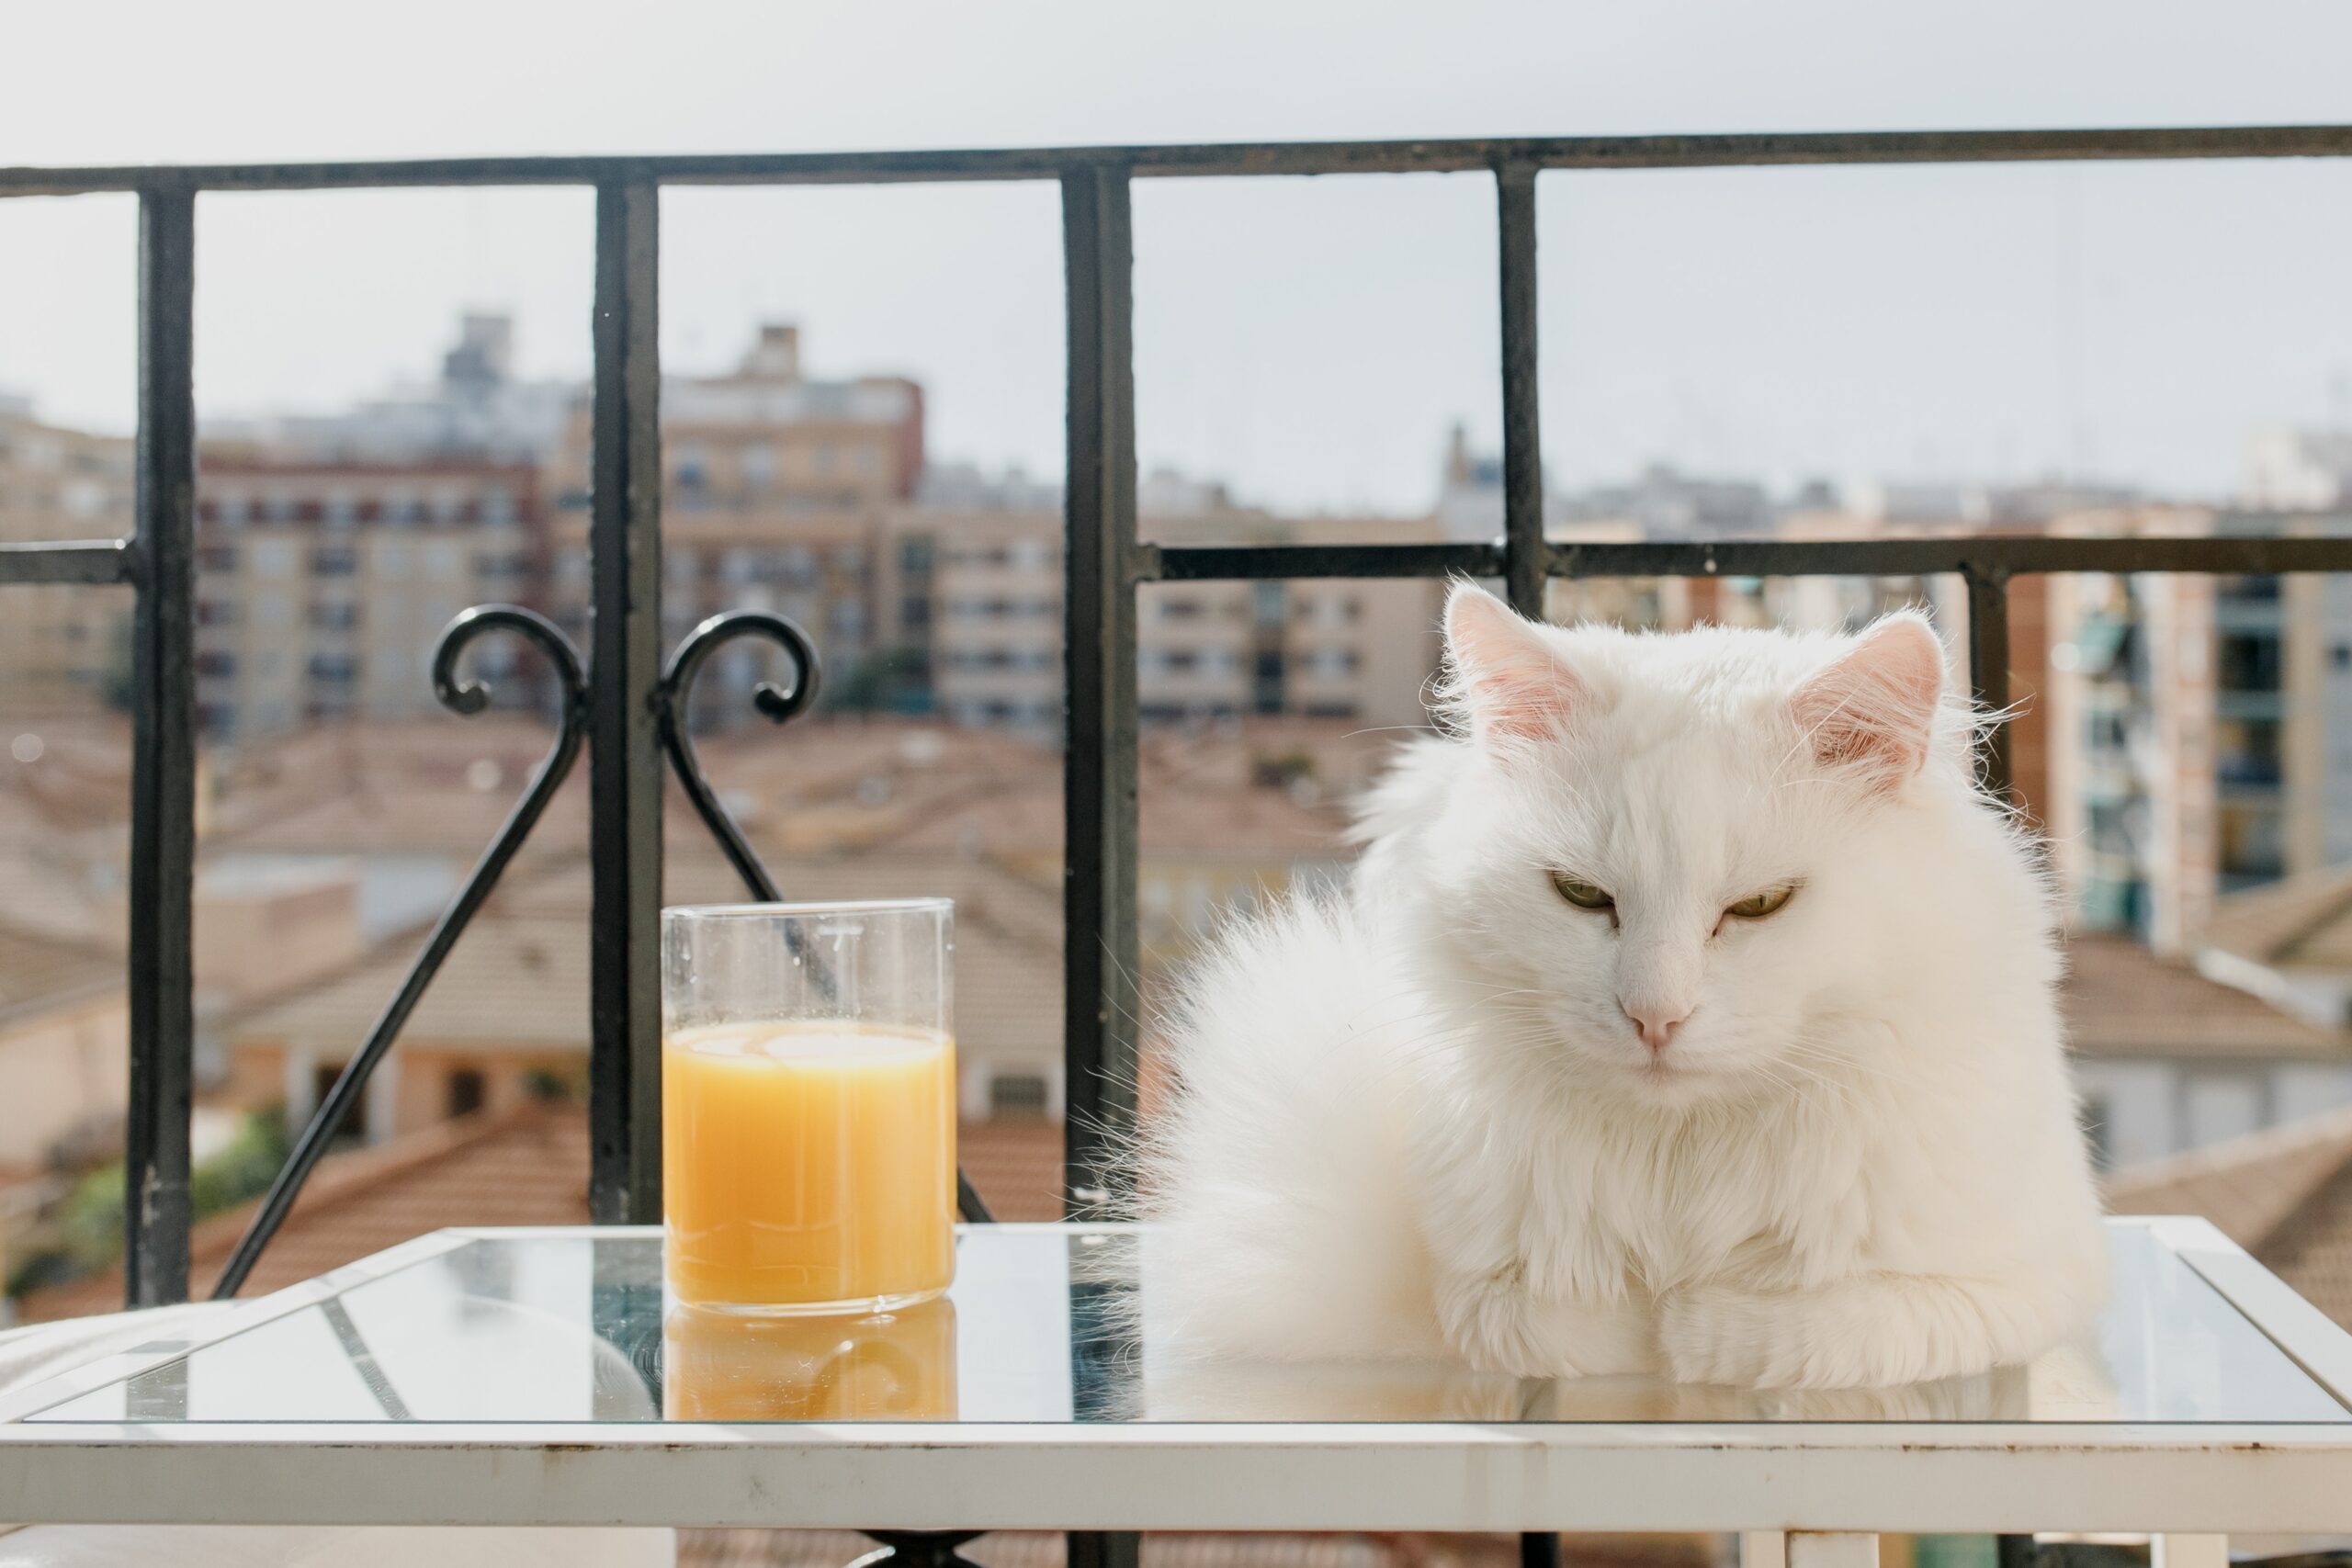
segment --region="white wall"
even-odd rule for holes
[[[2352,1103],[2352,1064],[2103,1058],[2077,1060],[2076,1078],[2086,1105],[2102,1124],[2098,1135],[2111,1167],[2120,1168],[2186,1152]]]
[[[128,1060],[126,1004],[120,996],[107,996],[16,1021],[0,1032],[0,1160],[17,1167],[44,1164],[53,1145],[88,1123],[122,1115],[127,1102]]]

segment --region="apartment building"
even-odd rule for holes
[[[197,603],[198,721],[209,736],[232,741],[344,717],[396,718],[437,710],[428,671],[439,633],[460,610],[480,603],[532,601],[547,553],[536,469],[526,466],[461,460],[390,464],[207,458],[199,474]],[[502,704],[528,705],[537,694],[497,678],[512,670],[516,649],[504,639],[490,639],[476,651],[476,665]]]
[[[123,536],[132,526],[133,455],[130,440],[60,428],[37,420],[28,402],[0,398],[0,542],[21,543]],[[130,595],[119,588],[43,585],[8,588],[0,601],[0,670],[6,672],[6,707],[16,716],[87,710],[107,700],[110,686],[127,678]]]
[[[662,403],[664,472],[662,520],[664,639],[673,645],[706,616],[729,609],[767,609],[791,615],[817,640],[835,682],[854,671],[874,646],[875,555],[885,513],[911,496],[924,462],[922,389],[902,377],[814,379],[803,374],[797,328],[765,324],[735,371],[713,378],[665,378]],[[583,637],[590,594],[587,547],[592,415],[584,400],[575,407],[551,466],[554,511],[550,597],[558,622]],[[745,694],[759,678],[760,654],[748,646],[724,655],[707,679],[729,694]]]
[[[2194,945],[2212,914],[2215,899],[2352,859],[2352,582],[2332,576],[2150,576],[2052,579],[2050,762],[2056,862],[2086,925],[2135,929],[2162,953]],[[2335,532],[2352,527],[2352,515],[2293,516],[2175,508],[2144,510],[2121,521],[2128,527],[2160,532]]]
[[[1136,666],[1140,719],[1148,725],[1277,715],[1346,719],[1368,725],[1414,725],[1424,721],[1423,687],[1436,666],[1442,584],[1423,580],[1318,581],[1149,584],[1139,593]],[[935,499],[889,513],[877,554],[879,635],[928,674],[929,705],[951,722],[1046,736],[1059,728],[1062,698],[1062,518],[1057,498],[1026,497],[1011,505],[962,494],[950,503]],[[1342,518],[1283,519],[1230,507],[1147,518],[1145,528],[1159,543],[1367,542],[1426,536],[1421,519]]]

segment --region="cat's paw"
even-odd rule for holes
[[[1948,1281],[1880,1274],[1807,1292],[1761,1293],[1725,1287],[1702,1287],[1679,1292],[1664,1303],[1659,1327],[1660,1346],[1669,1374],[1679,1382],[1781,1389],[1884,1389],[1983,1372],[2001,1359],[1986,1331],[1983,1313],[1966,1291]]]
[[[1806,1327],[1794,1320],[1804,1314],[1793,1296],[1777,1304],[1769,1298],[1722,1288],[1701,1288],[1677,1292],[1662,1304],[1658,1341],[1668,1376],[1679,1382],[1755,1388],[1826,1386],[1806,1376]]]
[[[1519,1269],[1511,1267],[1480,1278],[1457,1280],[1440,1292],[1438,1306],[1445,1340],[1477,1371],[1516,1378],[1577,1375],[1573,1365],[1566,1364],[1559,1348],[1543,1345],[1528,1309],[1531,1303]]]
[[[1476,1279],[1458,1280],[1439,1294],[1440,1319],[1448,1343],[1476,1370],[1515,1377],[1564,1378],[1654,1371],[1656,1361],[1645,1312],[1634,1304],[1592,1304],[1548,1300],[1529,1292],[1517,1268]]]

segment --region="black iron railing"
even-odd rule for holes
[[[0,170],[0,197],[130,192],[141,201],[136,532],[130,539],[0,547],[0,583],[127,584],[136,596],[130,965],[131,1023],[125,1294],[133,1306],[184,1299],[189,1276],[190,899],[195,831],[193,240],[197,198],[205,192],[452,186],[584,186],[595,189],[591,649],[560,656],[565,711],[543,778],[561,775],[583,738],[591,755],[593,1213],[602,1222],[659,1217],[658,940],[664,747],[691,795],[755,891],[765,880],[695,771],[679,713],[704,641],[741,628],[703,629],[665,673],[660,647],[659,199],[665,186],[1055,180],[1062,189],[1068,310],[1066,932],[1067,1203],[1082,1208],[1101,1193],[1110,1145],[1131,1118],[1136,1023],[1136,592],[1142,583],[1174,581],[1466,575],[1501,579],[1514,605],[1535,614],[1552,577],[1960,574],[1968,587],[1972,687],[1989,710],[2008,704],[2007,582],[2017,574],[2063,571],[2241,573],[2352,570],[2352,539],[2275,536],[2143,539],[2022,537],[1551,545],[1544,538],[1537,398],[1536,178],[1541,170],[2342,156],[2352,154],[2352,126],[1540,139],[817,154],[518,158],[314,164]],[[1487,171],[1498,189],[1505,529],[1493,543],[1175,547],[1136,538],[1130,192],[1136,178]],[[319,1110],[232,1272],[241,1278],[344,1111],[447,946],[437,931],[362,1054]],[[459,927],[535,815],[537,782],[450,912]],[[2007,743],[1996,730],[1983,761],[1995,787],[2008,788]],[[1073,1542],[1078,1563],[1128,1549],[1092,1536]],[[443,650],[445,681],[456,646],[479,628],[460,624]],[[450,686],[444,699],[463,712],[475,699]],[[495,612],[542,644],[552,634]]]

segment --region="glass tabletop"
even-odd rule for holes
[[[658,1231],[586,1231],[478,1235],[26,1417],[56,1422],[756,1422],[901,1420],[978,1423],[1544,1421],[1965,1421],[2306,1423],[2352,1418],[2260,1330],[2143,1226],[2111,1226],[2117,1290],[2094,1342],[2055,1350],[2029,1367],[1898,1389],[1819,1393],[1731,1391],[1636,1379],[1520,1380],[1424,1364],[1247,1365],[1202,1363],[1153,1342],[1146,1295],[1148,1234],[1045,1226],[970,1227],[959,1236],[956,1282],[945,1299],[883,1316],[748,1318],[674,1308],[664,1301]]]

